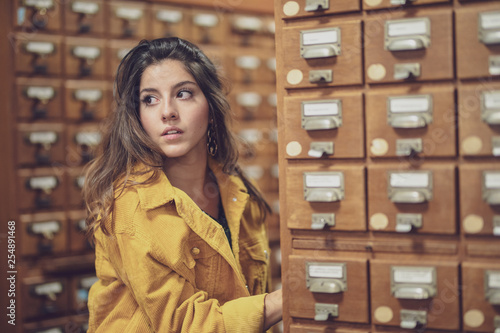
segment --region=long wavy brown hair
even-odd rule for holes
[[[120,189],[137,184],[129,180],[130,175],[151,173],[151,176],[142,184],[151,182],[157,179],[165,162],[165,156],[158,146],[149,138],[140,121],[139,107],[140,103],[139,90],[142,75],[148,67],[168,59],[181,61],[185,68],[194,78],[206,97],[209,107],[209,119],[213,119],[215,133],[218,149],[214,159],[221,164],[224,173],[241,177],[252,199],[258,203],[263,221],[270,208],[259,191],[255,187],[243,174],[238,164],[238,147],[236,139],[230,131],[231,112],[222,81],[218,74],[217,68],[200,49],[190,42],[176,37],[151,40],[143,40],[123,58],[117,70],[114,85],[114,110],[106,121],[101,143],[96,151],[96,158],[87,165],[83,194],[87,210],[87,224],[88,236],[93,239],[95,228],[101,228],[105,234],[111,234],[106,225],[109,220],[113,225],[112,214],[116,192]],[[137,171],[134,166],[139,163],[146,165],[146,170]]]

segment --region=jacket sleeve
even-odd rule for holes
[[[221,306],[217,299],[209,299],[207,293],[197,289],[188,281],[171,268],[166,266],[153,257],[147,243],[134,235],[118,234],[108,245],[108,250],[112,264],[120,278],[130,291],[144,314],[147,316],[154,331],[159,332],[263,332],[264,300],[266,294],[239,298],[228,302]]]

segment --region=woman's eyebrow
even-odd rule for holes
[[[197,85],[197,83],[192,81],[186,80],[184,81],[179,82],[172,87],[172,89],[175,89],[183,85],[188,84],[192,84]]]
[[[183,85],[188,84],[192,84],[197,86],[197,83],[192,81],[187,80],[176,83],[174,86],[173,85],[171,89],[174,90]],[[141,94],[144,92],[151,92],[158,93],[159,91],[155,88],[145,88],[141,90],[140,93]]]
[[[141,90],[140,93],[141,94],[145,92],[156,92],[157,94],[158,90],[154,88],[145,88]]]

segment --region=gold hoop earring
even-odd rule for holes
[[[210,122],[208,126],[207,137],[208,137],[207,144],[207,149],[210,156],[215,157],[216,155],[218,150],[218,146],[216,141],[216,137],[215,126],[211,124]]]

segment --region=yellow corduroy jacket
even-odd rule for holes
[[[250,197],[240,177],[225,175],[220,168],[210,163],[218,182],[222,202],[232,237],[232,251],[222,227],[201,210],[185,192],[173,186],[162,172],[158,180],[149,185],[136,185],[126,188],[116,199],[113,213],[114,225],[110,236],[105,235],[99,227],[95,232],[96,260],[95,264],[98,280],[90,290],[88,304],[90,315],[88,332],[124,333],[131,332],[263,332],[264,298],[269,286],[269,251],[265,225],[260,221],[258,206]],[[143,181],[148,175],[131,180]]]

